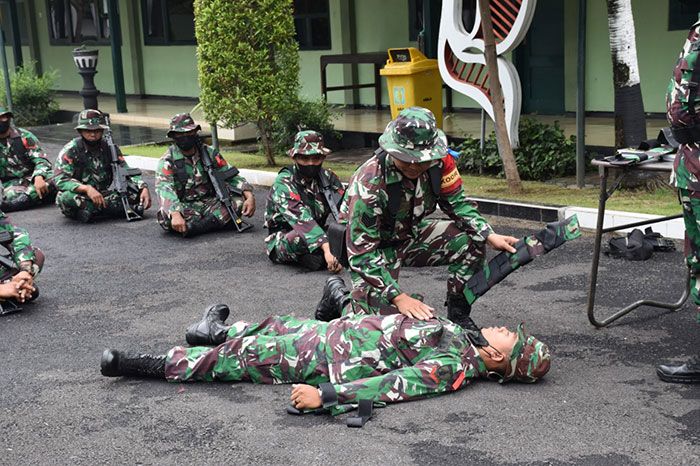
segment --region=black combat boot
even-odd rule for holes
[[[228,306],[224,304],[218,304],[208,307],[205,311],[203,317],[200,321],[189,326],[186,332],[185,338],[188,344],[192,346],[217,346],[225,341],[229,327],[224,324],[229,315],[230,311]]]
[[[82,223],[90,223],[94,220],[94,216],[88,211],[85,209],[78,209],[74,216],[75,219]]]
[[[458,294],[448,293],[446,302],[447,310],[447,316],[449,320],[458,325],[467,331],[472,335],[472,341],[479,346],[488,346],[488,342],[483,336],[480,329],[470,317],[471,309],[471,305],[467,303],[466,297],[462,294]]]
[[[317,271],[325,269],[327,266],[324,258],[321,253],[308,253],[300,256],[298,262],[305,268],[310,271]]]
[[[700,383],[700,356],[697,355],[689,359],[685,364],[678,366],[662,365],[658,366],[656,371],[659,378],[665,382],[678,383]]]
[[[322,297],[317,306],[314,319],[327,322],[340,317],[343,309],[351,299],[350,293],[341,277],[337,276],[333,276],[328,278],[324,287]]]
[[[102,354],[101,363],[101,372],[103,376],[110,377],[127,376],[147,378],[165,379],[165,355],[156,356],[145,354],[129,353],[106,349]]]
[[[26,194],[20,194],[13,199],[2,202],[1,207],[2,212],[11,212],[25,209],[31,207],[37,203],[28,195]]]
[[[186,232],[182,235],[188,238],[196,236],[205,233],[215,231],[222,229],[224,225],[222,223],[216,216],[209,214],[211,215],[207,215],[195,222],[188,222]]]

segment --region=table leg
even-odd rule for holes
[[[605,207],[608,195],[607,192],[607,186],[608,168],[603,166],[600,170],[600,189],[598,211],[598,215],[596,225],[593,259],[591,267],[591,272],[589,280],[588,296],[587,301],[587,310],[589,322],[597,327],[601,326],[596,320],[593,312],[595,301],[595,296],[601,248],[601,241],[602,241]]]

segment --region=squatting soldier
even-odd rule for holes
[[[244,381],[266,384],[301,383],[292,389],[291,402],[299,411],[324,407],[337,414],[353,409],[363,399],[380,404],[403,401],[455,391],[469,385],[474,379],[487,377],[501,381],[535,382],[546,374],[550,366],[550,354],[546,345],[525,333],[522,323],[514,333],[503,327],[491,327],[478,331],[465,330],[451,322],[437,318],[422,321],[399,314],[380,316],[354,315],[334,320],[328,323],[311,320],[299,320],[291,316],[270,317],[259,323],[237,322],[228,328],[224,322],[230,311],[224,304],[208,308],[201,322],[192,325],[187,333],[188,343],[214,346],[174,347],[166,355],[156,356],[105,350],[100,364],[103,376],[127,376],[161,378],[171,381]],[[475,345],[477,332],[486,341],[484,346]]]
[[[314,131],[301,131],[296,134],[294,145],[288,152],[295,164],[281,170],[271,188],[267,199],[265,219],[269,234],[265,239],[268,255],[274,263],[299,263],[312,271],[326,267],[331,273],[338,273],[343,269],[337,258],[331,253],[325,229],[326,221],[330,215],[337,222],[338,208],[344,192],[343,186],[336,174],[321,166],[330,150],[326,148],[321,135]]]
[[[4,188],[4,200],[0,206],[3,211],[7,212],[26,209],[44,203],[51,202],[56,192],[56,187],[51,179],[52,167],[36,136],[25,129],[12,126],[13,113],[0,106],[0,179]]]
[[[429,266],[448,265],[450,276],[447,282],[447,317],[464,328],[478,329],[469,317],[471,308],[465,297],[465,284],[475,271],[483,267],[485,242],[495,249],[513,252],[517,238],[496,234],[474,205],[466,199],[453,157],[448,154],[445,134],[438,129],[433,113],[419,106],[403,110],[388,126],[379,140],[380,147],[370,159],[357,169],[350,181],[341,209],[341,222],[347,222],[346,241],[353,288],[354,312],[378,313],[397,312],[419,319],[432,318],[434,308],[407,294],[397,283],[401,266]],[[452,220],[440,220],[427,218],[438,206]]]
[[[13,225],[4,213],[0,211],[0,315],[16,312],[22,309],[17,304],[36,299],[38,295],[34,280],[41,270],[44,263],[44,253],[39,249],[32,246],[30,238],[26,229]]]
[[[199,151],[206,151],[219,174],[227,172],[232,174],[225,182],[236,195],[231,196],[232,206],[238,215],[252,216],[255,211],[255,200],[251,185],[227,163],[220,153],[213,148],[201,143],[198,132],[201,128],[188,113],[176,114],[171,120],[167,136],[175,142],[160,159],[156,174],[156,190],[160,204],[160,209],[157,215],[159,223],[164,229],[182,234],[187,237],[232,226],[233,222],[228,211],[217,197],[213,186],[208,176]]]
[[[700,83],[700,20],[692,26],[675,67],[666,95],[667,115],[674,137],[680,144],[675,158],[672,179],[678,190],[683,209],[683,214],[686,232],[686,261],[691,273],[691,295],[696,307],[698,324],[700,321],[700,234],[700,99],[698,95]],[[696,345],[694,356],[683,365],[660,365],[657,369],[658,377],[667,382],[688,383],[700,383],[700,352]]]
[[[59,153],[54,170],[54,175],[59,191],[56,202],[65,216],[87,223],[99,217],[121,218],[125,214],[120,193],[110,188],[113,180],[110,149],[102,134],[109,128],[105,124],[104,116],[100,111],[89,109],[79,113],[78,124],[75,128],[80,136],[67,143]],[[147,185],[140,176],[130,176],[130,183],[133,189],[128,189],[128,202],[132,209],[140,215],[151,206],[151,200]],[[121,152],[117,146],[117,156],[122,167],[128,168]]]

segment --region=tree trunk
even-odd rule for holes
[[[495,39],[493,30],[489,0],[479,0],[479,6],[481,14],[481,24],[485,46],[485,59],[489,76],[489,83],[490,97],[493,107],[495,123],[495,132],[500,156],[504,166],[504,170],[510,192],[515,194],[521,193],[523,189],[517,166],[506,128],[504,101],[499,76],[497,60]]]
[[[258,120],[256,125],[261,139],[261,144],[266,157],[266,159],[268,166],[274,166],[276,165],[274,156],[274,152],[272,146],[272,141],[270,132],[271,130],[271,122],[268,120],[262,118]]]
[[[613,69],[615,117],[615,144],[616,148],[625,147],[635,147],[647,138],[646,131],[646,125],[637,58],[634,23],[631,4],[631,0],[607,0],[610,45]]]

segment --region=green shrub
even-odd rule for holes
[[[50,116],[59,109],[58,104],[55,99],[55,93],[53,87],[57,78],[57,71],[47,72],[40,76],[36,75],[32,65],[25,65],[25,67],[19,68],[10,76],[14,121],[17,126],[30,126],[50,123]],[[0,91],[2,102],[6,102],[5,85],[3,80]]]
[[[274,149],[276,154],[285,153],[293,144],[295,134],[301,130],[315,130],[322,134],[326,142],[330,139],[339,137],[340,135],[334,128],[332,121],[338,116],[323,99],[308,101],[302,99],[298,99],[295,105],[278,115],[278,120],[274,123],[272,135]]]
[[[576,145],[574,136],[566,137],[556,121],[553,125],[541,123],[531,118],[524,118],[520,120],[519,131],[520,146],[514,152],[520,176],[524,180],[546,181],[553,178],[575,174],[576,166]],[[495,134],[491,133],[485,142],[483,154],[480,150],[480,143],[478,139],[469,137],[456,149],[461,153],[458,162],[458,166],[461,171],[478,174],[490,174],[504,177],[503,166],[498,151]]]

